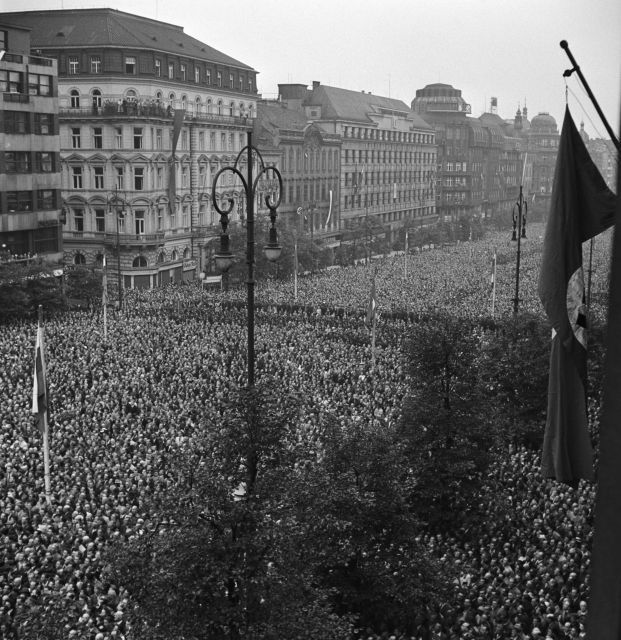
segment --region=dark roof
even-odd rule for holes
[[[108,8],[100,9],[55,10],[0,13],[0,21],[31,28],[31,47],[36,48],[104,47],[109,46],[129,48],[157,50],[195,59],[252,70],[252,68],[184,33],[183,27]]]
[[[337,119],[364,122],[373,122],[369,114],[388,115],[392,113],[412,121],[412,125],[424,129],[432,129],[429,125],[406,105],[403,101],[371,94],[322,85],[317,85],[310,94],[305,104],[322,106],[322,119]]]
[[[272,126],[279,130],[302,131],[308,126],[308,120],[303,112],[286,108],[281,104],[273,104],[259,103],[257,107],[257,119],[263,124]]]

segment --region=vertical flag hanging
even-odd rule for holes
[[[107,270],[106,257],[104,253],[103,260],[102,287],[102,308],[103,312],[104,334],[104,340],[108,339],[107,338],[107,311],[108,301],[107,278]]]
[[[181,109],[176,109],[174,113],[173,124],[173,128],[172,149],[170,163],[168,197],[169,195],[169,212],[172,216],[175,210],[176,190],[176,174],[175,155],[177,145],[184,119],[185,110]]]
[[[44,470],[45,491],[47,502],[50,503],[49,443],[48,412],[48,392],[46,376],[45,350],[44,343],[44,335],[42,317],[42,308],[39,304],[39,312],[35,351],[33,382],[32,413],[37,416],[39,428],[43,438]]]
[[[545,234],[538,293],[553,328],[550,362],[547,417],[542,456],[542,472],[544,476],[576,486],[579,479],[593,479],[592,449],[588,431],[586,397],[587,373],[587,335],[582,264],[582,243],[611,225],[614,217],[615,196],[608,188],[590,157],[566,107],[556,166],[550,212]]]
[[[617,640],[621,635],[621,611],[619,607],[621,600],[621,506],[620,492],[621,482],[621,393],[621,333],[616,329],[607,331],[602,410],[600,426],[600,454],[598,466],[598,481],[595,505],[594,529],[591,560],[590,591],[586,628],[589,638],[600,640]],[[617,190],[616,221],[611,264],[608,315],[608,327],[618,328],[621,321],[621,233],[617,222],[621,219],[621,167],[617,159]]]
[[[375,277],[373,277],[370,296],[365,319],[365,323],[367,326],[371,326],[375,320],[377,303],[376,299],[375,286]]]

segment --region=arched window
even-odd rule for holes
[[[222,112],[223,104],[222,100],[219,100],[217,104],[217,113],[218,115],[222,115]]]
[[[183,254],[183,258],[185,259],[189,259],[190,257],[190,252],[189,248],[185,248]]]
[[[155,96],[156,98],[156,100],[161,101],[163,96],[163,95],[161,91],[157,91]]]
[[[178,259],[178,252],[175,248],[172,252],[171,256],[171,260],[173,261],[177,261]]]
[[[182,95],[181,100],[181,108],[184,110],[188,109],[187,108],[187,97],[186,95]]]
[[[175,93],[173,92],[171,92],[168,97],[169,101],[171,106],[174,106],[175,98]]]
[[[243,117],[244,115],[245,117],[245,107],[244,103],[240,103],[239,108],[239,115]]]
[[[157,256],[157,263],[160,264],[165,262],[165,255],[164,251],[160,251]]]
[[[92,92],[92,104],[95,109],[101,108],[102,104],[102,95],[100,90],[95,88]]]
[[[196,96],[195,100],[195,104],[196,112],[197,114],[201,113],[202,103],[201,98],[200,96]]]
[[[229,115],[232,116],[234,115],[235,103],[232,101],[231,100],[229,107],[229,111],[230,111]]]
[[[81,253],[76,253],[73,261],[75,265],[82,265],[86,264],[86,260],[84,255]]]
[[[80,95],[78,90],[77,89],[73,89],[70,93],[70,104],[71,108],[79,108],[80,106]]]
[[[132,266],[135,267],[147,267],[147,259],[143,256],[141,255],[136,257],[133,261]]]
[[[103,265],[103,254],[100,253],[96,255],[95,262],[98,267],[104,266]]]
[[[208,98],[206,102],[206,111],[208,114],[212,113],[212,102],[211,98]]]
[[[130,89],[126,91],[126,97],[128,101],[136,101],[137,97],[137,94],[135,90],[131,89]]]

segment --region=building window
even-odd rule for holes
[[[35,113],[34,121],[35,129],[35,134],[42,135],[53,135],[54,131],[53,124],[53,114]]]
[[[157,59],[155,61],[155,76],[157,77],[161,77],[161,60]]]
[[[240,76],[239,79],[239,91],[243,91],[243,77]]]
[[[94,113],[98,113],[99,110],[102,106],[102,95],[100,90],[94,89],[92,92],[92,104]]]
[[[82,181],[82,167],[72,167],[72,184],[74,189],[82,189],[83,184]]]
[[[233,74],[230,74],[229,77],[229,86],[230,88],[234,88],[234,78]]]
[[[136,58],[133,56],[126,56],[125,59],[125,72],[128,74],[134,75],[136,72]]]
[[[137,210],[135,213],[135,231],[136,235],[141,235],[145,233],[145,214],[144,210]],[[145,264],[140,266],[146,266],[146,259]]]
[[[205,83],[209,85],[210,83],[211,85],[211,73],[210,69],[206,69],[205,72]]]
[[[162,148],[162,129],[156,129],[155,134],[156,149],[161,150]]]
[[[143,127],[134,127],[133,140],[133,149],[143,149]]]
[[[183,129],[181,133],[181,149],[183,150],[187,150],[188,148],[188,134],[187,130]]]
[[[51,96],[51,76],[47,75],[30,73],[28,77],[29,81],[29,95]]]
[[[121,190],[124,189],[124,168],[122,167],[117,167],[119,166],[115,167],[116,171],[116,188]]]
[[[105,232],[105,210],[102,208],[95,208],[95,230],[101,233]]]
[[[159,189],[163,188],[163,168],[161,167],[157,167],[156,172],[156,178],[157,188],[160,188]]]
[[[70,104],[71,108],[79,108],[80,106],[80,96],[78,90],[74,89],[70,91]]]
[[[84,232],[84,210],[80,208],[73,209],[74,217],[74,230],[80,232]],[[84,257],[80,254],[76,254],[75,263],[78,264],[82,264],[85,262]],[[78,256],[81,256],[82,260],[78,262]]]
[[[39,190],[37,193],[37,206],[39,210],[53,210],[55,207],[55,191],[51,189],[46,189],[44,190]]]
[[[164,208],[162,207],[158,207],[157,214],[157,230],[160,231],[163,229],[163,216]]]
[[[210,132],[210,149],[212,150],[216,150],[216,136],[215,132]]]
[[[104,189],[104,167],[94,167],[94,189]]]
[[[30,152],[14,151],[5,151],[5,163],[6,173],[28,173],[31,171]]]
[[[183,205],[182,210],[182,226],[186,228],[190,227],[189,218],[189,208],[187,205]]]
[[[94,148],[99,149],[103,148],[103,135],[101,127],[95,127],[93,130],[93,144]]]
[[[204,140],[205,136],[203,131],[198,132],[198,149],[202,151],[203,149],[204,151]]]
[[[218,115],[222,115],[223,104],[222,100],[219,100],[217,104],[217,113]]]
[[[140,167],[134,167],[134,189],[138,191],[144,189],[144,168]]]
[[[217,85],[218,87],[222,87],[222,74],[219,70],[217,73]]]
[[[225,133],[221,133],[221,149],[222,151],[226,150],[226,135]]]
[[[173,63],[169,63],[168,66],[168,78],[170,79],[174,79],[174,65]]]
[[[120,127],[116,127],[115,130],[115,136],[116,148],[118,149],[122,149],[123,147],[123,141],[122,128]]]
[[[181,65],[180,63],[180,72],[181,80],[185,81],[186,79],[186,65],[182,63]]]
[[[71,138],[72,148],[77,149],[81,148],[81,129],[78,127],[72,127],[72,133]]]
[[[54,171],[54,154],[50,152],[39,152],[36,154],[37,162],[37,171],[44,173],[50,173]]]
[[[253,91],[253,82],[252,78],[249,78],[248,81],[248,91],[251,92]]]
[[[132,266],[135,268],[143,268],[148,266],[148,264],[147,259],[143,256],[137,256],[133,261]],[[136,223],[137,225],[137,220]]]
[[[200,70],[198,66],[195,66],[194,71],[194,79],[195,83],[199,83],[200,81]]]
[[[189,172],[188,167],[182,167],[182,188],[186,188],[190,185],[188,185],[188,180]]]
[[[69,68],[69,74],[71,75],[75,75],[79,73],[79,60],[78,56],[69,56],[68,60]]]
[[[101,73],[101,56],[97,55],[92,55],[90,58],[90,70],[91,74],[97,74]]]
[[[23,93],[23,74],[20,72],[0,70],[0,93]]]
[[[28,113],[24,112],[10,111],[4,111],[4,133],[11,133],[26,134],[30,132]]]
[[[9,212],[26,211],[31,211],[33,202],[32,196],[32,192],[28,191],[9,191],[7,194],[7,206]]]

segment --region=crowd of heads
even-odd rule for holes
[[[50,404],[51,496],[46,500],[41,436],[31,410],[35,325],[28,321],[1,327],[0,348],[4,357],[0,387],[0,638],[15,638],[47,607],[57,607],[63,637],[90,640],[126,638],[132,601],[122,585],[113,583],[105,569],[105,553],[111,543],[135,537],[147,517],[148,498],[164,493],[176,477],[169,464],[184,439],[193,437],[205,413],[217,413],[233,388],[246,384],[246,308],[235,302],[239,291],[202,290],[198,284],[186,284],[149,291],[128,292],[122,312],[110,312],[105,337],[101,311],[73,311],[44,321]],[[408,281],[398,272],[404,257],[387,258],[368,267],[350,267],[305,279],[300,288],[301,309],[292,303],[290,283],[262,285],[257,290],[256,335],[256,376],[276,376],[286,388],[301,389],[300,429],[311,428],[323,410],[343,420],[395,425],[409,384],[402,346],[412,325],[408,320],[380,319],[375,357],[372,365],[369,331],[362,322],[373,272],[380,311],[389,312],[404,304],[462,309],[469,305],[469,315],[489,314],[490,243],[461,247],[411,256]],[[453,534],[426,534],[422,539],[430,554],[462,567],[451,600],[432,610],[418,612],[416,629],[385,631],[382,638],[551,638],[560,639],[584,637],[593,496],[590,484],[573,489],[541,480],[538,453],[517,447],[496,460],[480,495],[478,528]],[[524,258],[524,288],[530,292],[536,275],[537,250]],[[511,264],[498,272],[497,286],[511,281]],[[371,629],[359,637],[377,637]]]

